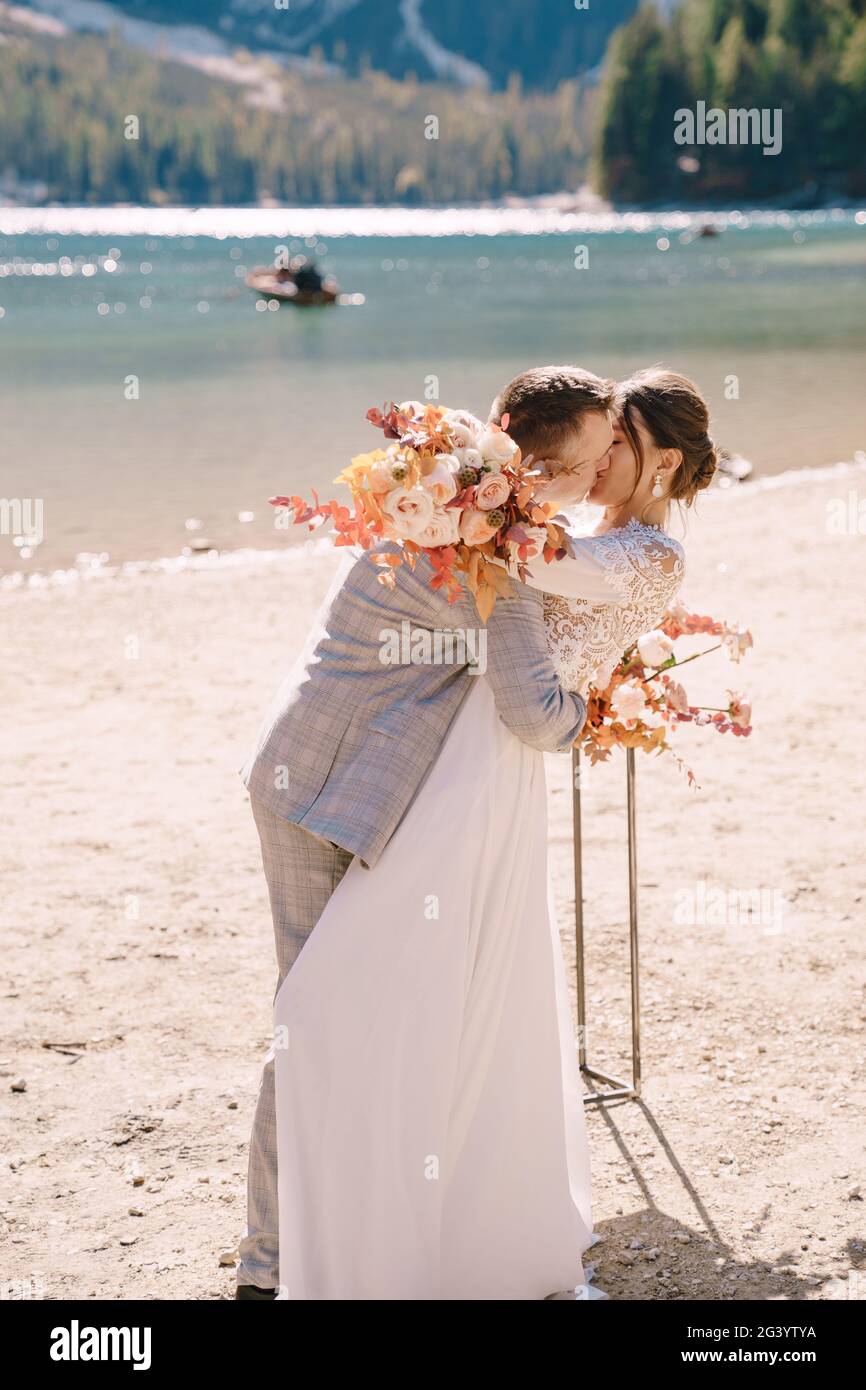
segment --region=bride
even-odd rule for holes
[[[581,1259],[593,1240],[589,1157],[580,1077],[559,936],[549,900],[544,756],[515,736],[500,719],[484,675],[474,681],[418,794],[371,871],[352,861],[278,991],[274,1007],[279,1216],[280,1298],[312,1300],[511,1300],[607,1296],[588,1283]],[[621,383],[613,442],[587,500],[605,509],[595,534],[573,540],[573,557],[535,568],[528,581],[543,591],[548,647],[563,686],[583,692],[595,673],[603,681],[628,644],[656,624],[682,582],[683,548],[664,530],[671,502],[691,503],[716,466],[705,404],[690,381],[654,368]],[[555,473],[545,500],[557,500]]]

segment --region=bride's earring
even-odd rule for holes
[[[663,496],[662,476],[660,473],[656,473],[651,495],[655,498],[659,498]]]

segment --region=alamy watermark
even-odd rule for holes
[[[487,632],[485,628],[455,628],[431,629],[413,626],[404,618],[399,628],[382,628],[379,633],[380,646],[379,659],[383,665],[445,665],[468,666],[470,675],[484,674],[487,666]]]
[[[825,530],[828,535],[866,536],[866,496],[861,497],[856,490],[851,489],[845,498],[835,497],[827,500],[825,506]]]
[[[45,1281],[41,1273],[35,1272],[30,1275],[8,1280],[0,1286],[0,1300],[41,1300],[45,1298],[47,1290]]]
[[[775,156],[781,152],[783,116],[782,108],[737,108],[726,110],[714,107],[707,109],[706,101],[698,101],[694,110],[681,107],[674,112],[674,139],[676,144],[690,146],[713,145],[761,145],[765,156]]]
[[[773,888],[726,888],[709,884],[702,879],[692,884],[675,890],[674,924],[679,926],[748,927],[759,929],[763,935],[778,935],[783,932],[785,920],[785,899],[781,890]]]
[[[82,1326],[76,1318],[67,1326],[59,1325],[52,1330],[49,1356],[52,1361],[122,1361],[131,1363],[134,1371],[150,1369],[151,1363],[151,1328],[135,1326]]]
[[[24,544],[32,546],[39,546],[44,538],[44,501],[40,498],[0,498],[0,535],[10,536],[16,539],[21,538]]]

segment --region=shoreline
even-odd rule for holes
[[[335,547],[329,533],[319,537],[311,536],[281,548],[252,546],[160,557],[152,560],[134,559],[94,564],[99,557],[87,555],[90,563],[27,573],[19,570],[0,572],[0,596],[57,590],[68,592],[102,581],[129,579],[158,575],[169,577],[190,573],[215,572],[228,569],[247,571],[278,566],[294,567],[305,561],[315,561],[330,554]],[[851,459],[830,464],[789,470],[726,486],[717,484],[704,494],[700,505],[718,506],[723,499],[760,494],[805,485],[866,476],[866,451]]]
[[[866,225],[866,212],[859,203],[837,203],[810,209],[756,206],[673,209],[580,210],[545,201],[508,203],[411,207],[407,205],[292,207],[243,207],[114,205],[89,207],[65,205],[39,206],[0,206],[0,235],[207,236],[240,239],[262,236],[383,236],[406,237],[465,235],[530,235],[620,232],[694,231],[709,223],[720,231],[779,226]]]

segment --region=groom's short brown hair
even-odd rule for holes
[[[582,415],[592,412],[604,412],[612,407],[616,383],[575,366],[562,365],[531,368],[514,378],[498,395],[491,406],[490,420],[499,424],[505,414],[509,416],[507,431],[519,446],[524,457],[532,453],[536,459],[555,455],[565,436],[580,427]]]

